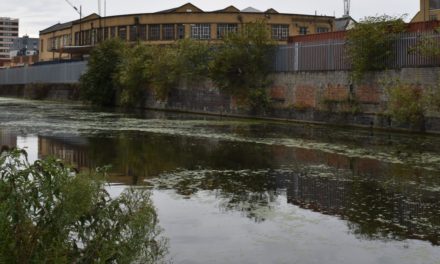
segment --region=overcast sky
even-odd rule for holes
[[[5,17],[20,18],[20,35],[28,34],[33,37],[37,37],[39,31],[59,22],[65,22],[79,18],[79,16],[66,2],[66,0],[38,0],[24,1],[0,0],[0,16]],[[191,2],[203,10],[208,11],[220,9],[230,5],[233,5],[240,9],[251,6],[261,10],[266,10],[269,8],[273,8],[280,12],[285,13],[315,14],[315,10],[320,15],[335,15],[338,17],[343,14],[343,0],[228,0],[224,1],[204,0],[192,0]],[[351,15],[356,19],[360,19],[366,16],[373,16],[379,14],[399,15],[408,14],[408,19],[415,15],[419,8],[419,0],[351,0]],[[114,15],[134,13],[143,13],[154,12],[179,6],[189,2],[189,0],[162,0],[158,1],[148,0],[107,0],[107,15]],[[94,12],[98,13],[98,0],[68,0],[77,6],[82,5],[84,16]]]

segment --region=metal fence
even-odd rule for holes
[[[80,77],[85,71],[87,67],[87,61],[80,61],[82,62],[64,63],[46,65],[22,67],[18,68],[0,69],[0,85],[26,84],[35,83],[76,83],[79,81]]]
[[[346,41],[344,40],[327,40],[325,41],[300,43],[300,42],[285,46],[278,47],[273,64],[274,72],[316,71],[326,71],[351,70],[351,63],[348,55]],[[399,35],[393,46],[391,59],[385,63],[388,68],[398,69],[399,68],[440,66],[440,56],[425,56],[417,51],[422,40],[431,40],[428,42],[440,49],[440,34],[434,33],[404,33]]]
[[[278,47],[277,51],[274,58],[273,67],[274,72],[322,71],[328,71],[351,70],[351,63],[347,51],[346,40],[330,40],[315,42],[307,42],[303,43],[299,42],[289,45]],[[77,83],[87,67],[87,61],[64,63],[5,69],[0,69],[0,85],[39,83]],[[393,46],[393,50],[392,59],[386,62],[388,68],[429,67],[440,65],[440,56],[433,56],[429,57],[421,55],[417,50],[422,40],[431,40],[430,43],[437,46],[440,51],[440,34],[434,33],[403,33],[398,37]]]

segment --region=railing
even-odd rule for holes
[[[318,71],[328,71],[351,70],[351,63],[348,55],[346,41],[341,39],[313,42],[298,42],[290,45],[278,47],[273,64],[274,72]],[[431,39],[440,51],[440,34],[434,33],[415,33],[403,33],[398,37],[393,46],[393,52],[390,60],[386,62],[387,68],[395,69],[413,67],[425,67],[440,66],[440,57],[430,56],[425,56],[416,51],[423,39]]]
[[[316,42],[298,42],[290,45],[278,47],[277,51],[274,57],[273,68],[273,72],[327,71],[351,70],[351,63],[347,53],[346,41],[342,39],[336,39]],[[24,67],[20,68],[0,69],[0,85],[39,83],[77,83],[87,67],[87,62],[83,61],[79,62],[62,63]],[[405,33],[400,35],[393,45],[393,58],[386,62],[387,67],[391,69],[407,68],[412,67],[425,67],[440,66],[440,56],[434,56],[428,57],[422,55],[416,51],[420,45],[420,41],[424,39],[431,39],[433,44],[440,50],[440,34],[432,33]]]
[[[63,63],[47,65],[23,67],[18,68],[0,69],[0,85],[26,84],[35,83],[77,83],[82,75],[85,71],[87,66],[87,61],[80,61],[82,62]]]

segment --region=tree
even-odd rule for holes
[[[348,54],[352,63],[352,76],[355,81],[361,80],[366,72],[386,69],[387,64],[393,55],[393,42],[398,38],[398,33],[402,33],[405,29],[405,24],[402,17],[392,17],[385,15],[381,16],[375,17],[368,17],[356,25],[356,27],[348,32]]]
[[[148,87],[152,79],[152,74],[150,68],[150,66],[155,58],[155,49],[150,46],[139,44],[134,47],[126,49],[122,61],[119,66],[116,76],[117,76],[118,85],[120,88],[119,103],[124,106],[137,106],[143,103],[144,99],[145,91]]]
[[[115,39],[106,40],[93,49],[91,53],[87,71],[80,79],[81,88],[80,93],[83,100],[88,101],[97,106],[112,106],[116,104],[117,86],[117,82],[115,81],[115,77],[120,64],[121,64],[126,46],[121,40],[115,38]]]
[[[29,165],[24,151],[15,150],[0,154],[0,263],[153,263],[162,259],[166,252],[166,241],[160,238],[157,215],[150,199],[150,194],[147,190],[130,188],[116,198],[111,198],[104,187],[104,182],[96,178],[101,174],[87,175],[78,175],[55,159],[40,160]]]
[[[275,49],[275,44],[271,37],[265,20],[245,24],[241,30],[237,32],[228,34],[224,40],[224,44],[220,45],[214,54],[210,67],[210,77],[220,89],[234,96],[245,104],[249,105],[254,109],[265,109],[268,105],[268,101],[265,88],[268,86],[268,78],[271,68],[271,59]]]

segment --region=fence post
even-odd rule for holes
[[[299,71],[299,44],[301,43],[296,42],[295,44],[295,48],[294,65],[294,71]]]

